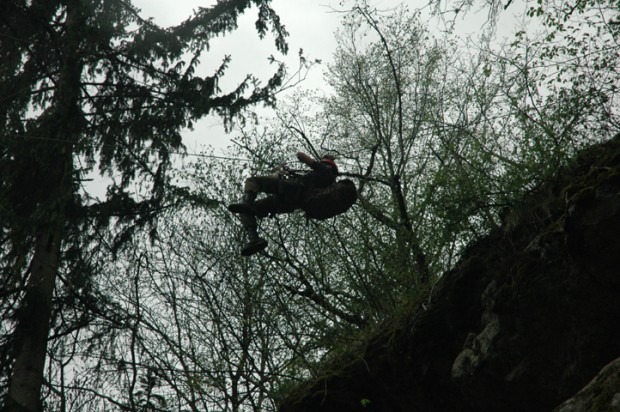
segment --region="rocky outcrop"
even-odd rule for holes
[[[576,412],[597,411],[620,412],[620,358],[618,358],[602,369],[602,370],[589,384],[576,395],[555,409],[554,412]]]
[[[325,411],[503,411],[555,411],[559,412],[620,410],[620,208],[620,138],[585,151],[558,181],[547,184],[509,214],[502,227],[468,248],[459,264],[443,276],[423,305],[415,305],[407,315],[389,322],[371,339],[358,357],[348,360],[324,376],[297,389],[281,405],[280,412]]]

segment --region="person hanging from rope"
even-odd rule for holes
[[[297,159],[312,169],[302,173],[295,171],[287,171],[268,176],[253,176],[245,180],[243,199],[240,203],[233,203],[228,206],[228,210],[239,215],[242,224],[248,236],[248,242],[241,250],[242,256],[249,256],[264,250],[267,246],[267,241],[258,235],[257,218],[263,218],[274,214],[289,213],[299,209],[303,210],[308,218],[323,220],[344,212],[350,208],[357,198],[356,186],[349,178],[336,182],[338,170],[334,157],[329,155],[324,155],[317,161],[303,152],[297,152]],[[257,200],[258,193],[268,193],[267,197]]]

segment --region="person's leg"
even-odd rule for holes
[[[240,213],[239,216],[242,224],[248,236],[248,243],[242,248],[241,253],[244,256],[249,256],[263,250],[267,247],[268,242],[258,235],[257,218],[264,218],[271,214],[282,213],[289,213],[294,211],[298,207],[289,201],[291,200],[275,195],[270,195],[255,202],[253,214]]]
[[[241,203],[234,203],[228,206],[229,211],[236,213],[256,214],[256,211],[254,203],[259,192],[274,194],[277,194],[279,189],[280,180],[279,176],[276,175],[272,176],[259,176],[246,179],[244,187],[244,195]]]
[[[244,187],[244,192],[252,192],[256,193],[260,192],[272,194],[277,194],[280,189],[280,183],[283,179],[278,175],[272,175],[268,176],[256,176],[246,179]]]
[[[239,213],[242,224],[248,235],[249,241],[242,249],[241,254],[245,256],[249,256],[267,248],[267,241],[259,236],[257,232],[257,217],[262,218],[274,213],[288,213],[293,211],[299,207],[299,197],[303,193],[302,186],[295,182],[283,180],[278,177],[254,177],[246,180],[244,190],[244,203],[230,204],[228,208],[232,213]],[[272,195],[261,199],[255,202],[258,192],[273,193]]]
[[[285,180],[280,178],[277,189],[273,186],[269,189],[277,193],[257,200],[253,205],[253,215],[259,218],[263,218],[275,214],[290,213],[300,208],[305,191],[303,186],[298,182],[292,179]]]
[[[239,216],[242,224],[248,236],[248,243],[242,248],[241,253],[244,256],[249,256],[254,254],[265,249],[268,244],[266,240],[262,238],[258,235],[257,226],[257,221],[255,215],[245,214],[240,214]]]
[[[238,213],[242,224],[248,236],[248,243],[241,249],[241,254],[245,256],[249,256],[267,248],[267,241],[258,235],[256,217],[264,217],[268,214],[257,209],[255,201],[259,192],[272,193],[277,193],[279,176],[260,176],[246,179],[244,187],[244,194],[242,202],[229,205],[228,208],[232,213]]]

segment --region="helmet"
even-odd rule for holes
[[[338,168],[334,160],[334,157],[330,155],[323,155],[320,161],[322,162],[322,163],[330,165],[335,171],[336,173],[338,172]]]

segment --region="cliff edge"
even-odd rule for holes
[[[543,186],[505,216],[502,227],[470,246],[454,269],[444,274],[422,304],[414,305],[406,314],[383,325],[356,358],[344,361],[320,378],[299,387],[281,403],[280,412],[325,411],[448,411],[479,412],[542,411],[573,412],[620,411],[620,137],[583,151],[558,179]]]

